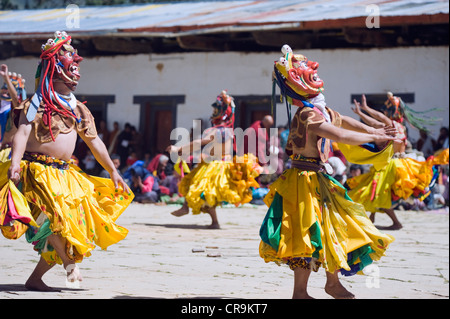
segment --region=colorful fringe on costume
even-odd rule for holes
[[[10,161],[0,164],[0,194],[1,198],[0,227],[4,236],[9,239],[17,239],[25,233],[27,241],[33,244],[36,251],[50,264],[63,264],[61,260],[54,249],[48,244],[47,237],[52,234],[59,234],[66,239],[66,251],[69,257],[77,262],[90,255],[96,245],[104,249],[118,242],[126,237],[128,230],[115,224],[116,220],[131,202],[134,197],[132,193],[126,194],[116,190],[112,181],[108,179],[87,175],[76,166],[41,154],[27,154],[27,160],[21,160],[21,181],[17,188],[7,177],[7,172],[10,165]]]
[[[251,187],[260,187],[255,178],[261,173],[261,168],[253,157],[245,155],[244,157],[234,157],[233,161],[229,160],[206,162],[202,162],[181,180],[179,187],[179,191],[185,198],[189,206],[192,210],[193,214],[199,214],[201,211],[206,212],[207,206],[212,207],[220,206],[224,201],[237,206],[252,201],[252,194]]]
[[[320,265],[329,272],[340,270],[343,275],[352,275],[360,272],[366,266],[385,255],[385,251],[394,240],[393,236],[382,234],[371,222],[367,216],[363,205],[352,201],[343,186],[329,175],[325,174],[316,160],[306,160],[298,157],[293,161],[293,167],[287,170],[270,186],[270,190],[264,200],[269,208],[260,230],[261,241],[259,251],[262,258],[267,262],[274,262],[278,264],[287,264],[293,269],[298,266],[304,268],[310,268],[316,271]],[[300,166],[294,165],[300,162]]]

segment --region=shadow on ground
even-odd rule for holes
[[[143,223],[132,223],[135,225],[141,225],[151,227],[161,227],[170,228],[189,229],[210,229],[209,226],[210,225],[206,225],[186,224],[163,224]],[[219,230],[217,229],[211,229],[214,230]]]
[[[0,292],[8,292],[12,293],[17,292],[29,292],[34,290],[28,290],[25,286],[24,284],[0,284]],[[69,291],[77,292],[80,291],[86,291],[86,289],[71,288],[63,287],[51,287],[56,290],[55,291],[47,292],[49,293]],[[40,291],[35,291],[38,292]]]

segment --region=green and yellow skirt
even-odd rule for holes
[[[387,248],[395,240],[392,236],[381,233],[371,222],[367,216],[363,205],[352,201],[343,186],[330,176],[323,172],[318,163],[313,161],[312,168],[298,168],[293,160],[293,167],[287,170],[270,186],[270,190],[264,200],[269,208],[261,227],[260,234],[261,240],[259,250],[260,256],[267,262],[272,262],[289,265],[292,270],[298,267],[308,268],[311,264],[316,272],[320,265],[329,272],[333,273],[338,269],[345,275],[352,275],[360,272],[368,265],[384,256]]]
[[[83,258],[91,255],[91,251],[97,246],[103,249],[118,242],[126,237],[128,230],[116,224],[116,220],[133,200],[134,194],[116,190],[112,180],[88,175],[75,165],[40,154],[27,154],[27,159],[21,161],[21,180],[17,187],[7,178],[7,172],[10,165],[10,161],[0,164],[0,198],[1,202],[0,217],[0,228],[4,236],[9,239],[16,239],[25,234],[26,238],[49,264],[62,264],[62,261],[47,241],[48,236],[52,234],[60,234],[65,240],[68,257],[80,263]]]

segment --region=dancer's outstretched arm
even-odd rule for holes
[[[382,123],[377,121],[377,125],[371,126],[367,125],[348,116],[341,116],[342,123],[341,127],[344,129],[362,133],[381,135],[388,135],[393,136],[397,134],[397,130],[392,126],[387,126]]]
[[[378,130],[374,130],[373,133],[366,133],[358,132],[351,130],[335,126],[330,123],[326,122],[315,124],[309,124],[309,130],[319,137],[327,138],[340,143],[352,145],[359,145],[372,142],[376,143],[390,141],[395,139],[395,137],[384,133]]]
[[[193,140],[193,141],[186,145],[180,146],[171,145],[166,148],[167,153],[176,153],[180,156],[185,152],[191,154],[195,151],[193,150],[200,149],[202,145],[203,146],[211,142],[214,138],[212,135],[211,137]]]
[[[359,116],[363,121],[365,123],[369,126],[376,128],[381,128],[385,126],[386,124],[362,112],[360,103],[354,99],[354,103],[355,107],[351,109],[353,110],[353,112]]]
[[[18,107],[19,103],[18,95],[17,92],[10,79],[9,74],[8,68],[6,64],[2,64],[0,68],[0,76],[2,76],[7,86],[8,92],[11,98],[12,107],[13,109]]]
[[[381,112],[375,110],[368,106],[367,103],[365,95],[363,93],[360,106],[362,110],[366,112],[370,116],[375,119],[385,124],[386,125],[392,125],[392,121],[386,116]]]

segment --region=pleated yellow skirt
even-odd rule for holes
[[[69,165],[67,169],[59,169],[36,162],[21,160],[21,182],[17,188],[7,177],[7,171],[10,165],[10,161],[0,164],[0,194],[1,198],[0,227],[3,234],[6,238],[17,239],[25,233],[27,239],[49,264],[62,264],[62,261],[47,241],[47,237],[52,234],[60,234],[66,241],[66,251],[69,257],[77,262],[91,255],[91,251],[97,246],[103,249],[118,242],[126,237],[128,230],[116,224],[116,220],[131,202],[134,197],[133,193],[124,193],[120,190],[116,190],[112,181],[108,179],[87,175],[75,165]]]
[[[359,272],[374,260],[378,260],[384,255],[389,245],[395,239],[391,236],[381,233],[369,220],[362,205],[353,201],[347,196],[345,188],[330,176],[319,172],[301,170],[296,168],[292,168],[285,171],[271,186],[265,200],[269,209],[260,230],[261,241],[259,251],[261,257],[267,262],[274,262],[278,264],[289,264],[293,259],[300,258],[307,260],[314,260],[329,272],[339,270],[345,275],[352,275]]]
[[[222,161],[202,162],[197,166],[188,174],[184,176],[179,185],[179,191],[185,198],[188,205],[192,210],[193,214],[198,214],[203,211],[206,212],[206,208],[219,206],[225,202],[238,206],[252,201],[252,192],[251,187],[260,187],[255,179],[260,173],[260,166],[251,158],[247,158],[246,154],[244,159],[235,157],[232,161]]]
[[[412,196],[419,197],[426,193],[434,175],[433,166],[438,162],[431,158],[425,162],[416,160],[409,158],[392,158],[384,168],[378,171],[371,167],[370,171],[366,173],[347,180],[347,184],[350,189],[348,193],[351,198],[355,201],[364,204],[366,210],[372,212],[379,211],[380,208],[391,209],[392,203],[400,199],[407,199]]]

